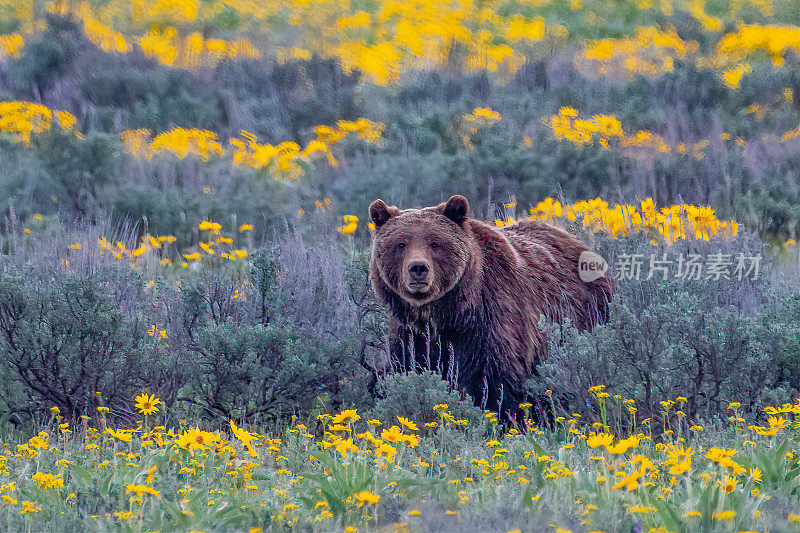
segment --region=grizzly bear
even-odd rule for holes
[[[369,273],[373,291],[391,310],[390,339],[391,369],[402,371],[430,369],[440,373],[454,385],[471,395],[477,406],[510,415],[526,399],[525,383],[534,373],[534,365],[545,357],[547,340],[539,324],[540,316],[557,323],[569,318],[578,329],[587,330],[606,319],[615,284],[610,276],[603,276],[588,283],[581,280],[578,266],[580,254],[590,249],[572,235],[545,222],[527,221],[499,228],[469,217],[467,199],[457,194],[436,207],[401,210],[378,199],[370,205],[369,214],[374,225]]]

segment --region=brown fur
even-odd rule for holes
[[[375,293],[392,310],[391,353],[396,369],[436,369],[473,397],[479,406],[502,411],[513,410],[524,397],[524,383],[533,373],[534,365],[546,356],[546,338],[539,325],[540,314],[557,323],[568,317],[579,329],[586,330],[607,319],[609,301],[614,291],[613,280],[606,276],[587,284],[578,277],[578,257],[587,247],[568,232],[542,222],[528,221],[500,229],[468,217],[467,199],[454,195],[446,204],[420,209],[399,210],[378,199],[369,206],[374,227],[369,276]]]

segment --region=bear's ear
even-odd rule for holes
[[[440,212],[445,216],[457,224],[461,225],[468,218],[468,201],[464,196],[458,195],[453,195],[447,202],[447,203],[440,206]]]
[[[399,214],[399,210],[395,207],[389,207],[382,199],[377,199],[370,204],[369,211],[370,219],[374,224],[376,229],[380,228],[383,225],[393,216]]]

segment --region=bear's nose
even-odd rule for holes
[[[412,281],[419,282],[424,282],[426,279],[429,271],[428,267],[425,263],[421,262],[414,262],[409,265],[409,273],[411,277]]]

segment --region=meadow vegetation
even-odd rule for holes
[[[800,214],[800,9],[794,0],[529,0],[444,2],[333,0],[262,2],[220,0],[0,1],[0,531],[624,531],[792,531],[800,528],[800,261],[796,244]],[[588,332],[542,322],[549,334],[549,358],[538,365],[520,425],[507,428],[434,373],[391,374],[388,365],[388,316],[367,283],[370,226],[366,207],[377,197],[404,208],[438,203],[453,194],[466,195],[473,215],[502,227],[532,218],[563,226],[591,244],[619,275],[626,256],[643,258],[642,277],[620,276],[609,322]],[[762,259],[748,276],[646,273],[653,258],[728,258],[732,271],[739,255]]]

